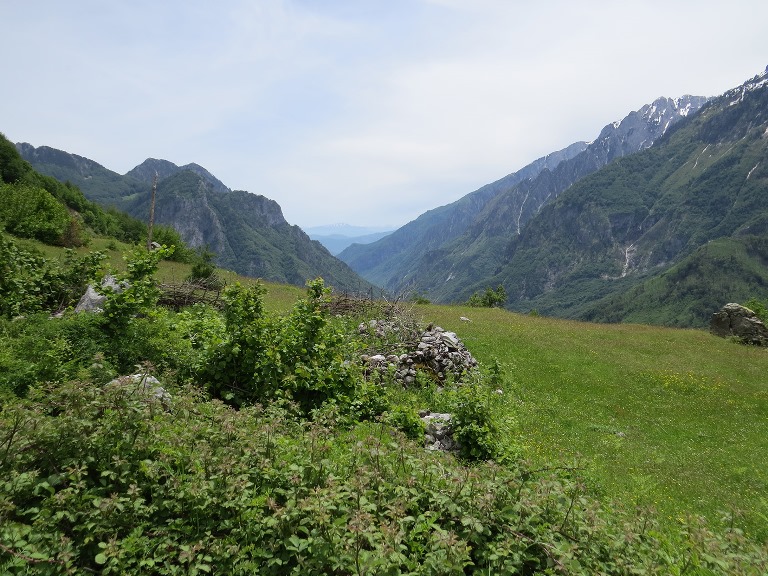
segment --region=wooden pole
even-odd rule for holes
[[[154,219],[154,214],[156,193],[158,173],[155,170],[152,187],[150,207],[148,230],[147,250],[151,252],[152,246],[152,242]]]

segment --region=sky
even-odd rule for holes
[[[768,3],[764,0],[535,0],[111,0],[0,0],[0,41],[3,87],[0,91],[0,132],[13,141],[57,148],[86,157],[122,175],[149,157],[202,165],[231,188],[260,194],[279,202],[287,221],[305,228],[336,223],[396,229],[426,211],[451,202],[575,141],[592,141],[605,126],[661,96],[717,95],[764,71],[768,62]]]

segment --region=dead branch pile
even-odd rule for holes
[[[207,304],[216,307],[223,307],[223,302],[221,296],[222,287],[218,286],[212,287],[206,284],[185,282],[180,284],[162,284],[159,286],[161,293],[158,303],[163,306],[177,310],[198,303]]]

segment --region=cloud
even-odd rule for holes
[[[424,211],[449,202],[573,141],[593,139],[602,127],[661,95],[718,94],[762,70],[766,44],[762,23],[768,18],[768,4],[757,0],[733,0],[726,11],[718,2],[635,0],[624,2],[545,0],[536,4],[495,0],[328,0],[225,0],[214,5],[201,0],[157,2],[105,3],[92,0],[13,2],[4,8],[5,33],[0,37],[10,88],[0,93],[0,108],[6,112],[0,130],[13,139],[61,148],[95,160],[122,173],[150,156],[202,164],[228,185],[277,199],[289,221],[306,226],[342,221],[358,224],[401,224]]]

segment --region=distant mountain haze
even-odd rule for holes
[[[391,228],[379,228],[358,226],[354,226],[346,224],[335,224],[305,228],[305,232],[314,240],[321,242],[333,255],[337,255],[346,248],[353,244],[368,244],[376,241],[389,235],[394,230]]]

